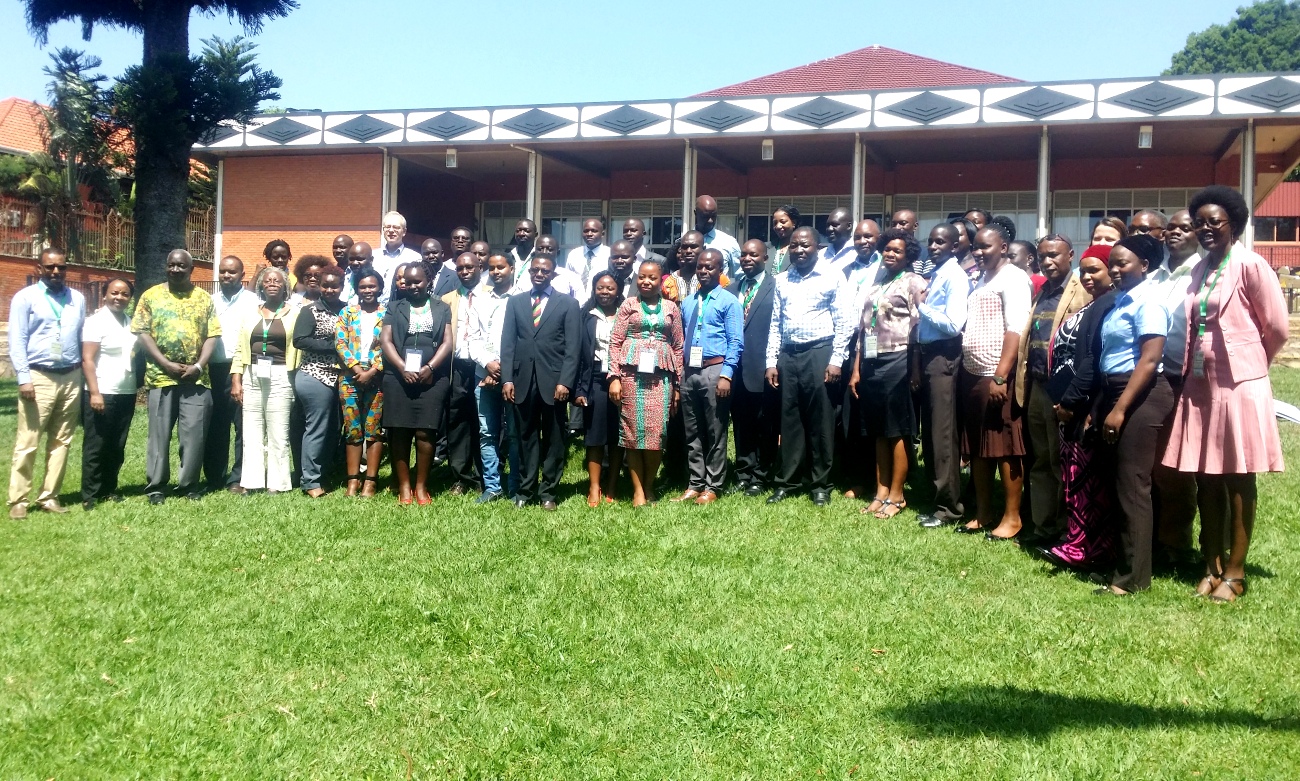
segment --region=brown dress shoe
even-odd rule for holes
[[[693,489],[687,489],[682,495],[671,500],[674,502],[683,502],[692,500],[700,496],[700,492]]]
[[[69,512],[67,508],[63,507],[56,499],[51,499],[39,504],[40,509],[49,512],[59,514],[65,514]]]
[[[27,518],[27,506],[24,504],[17,504],[10,507],[9,513],[9,517],[14,520],[19,520]]]
[[[717,494],[711,490],[706,490],[700,494],[695,500],[695,505],[705,505],[710,504],[718,499]]]

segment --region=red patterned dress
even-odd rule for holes
[[[612,370],[618,374],[622,387],[620,410],[620,447],[637,450],[661,450],[666,435],[673,389],[680,386],[683,372],[683,331],[680,309],[668,298],[661,298],[657,305],[646,305],[638,297],[623,301],[619,308],[610,338],[610,359]],[[652,366],[654,371],[639,371]],[[646,354],[654,358],[642,358]]]

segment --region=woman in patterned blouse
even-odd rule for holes
[[[295,396],[301,403],[305,422],[301,454],[301,488],[309,497],[318,498],[326,493],[321,481],[330,468],[339,431],[338,377],[339,367],[336,345],[339,315],[343,307],[340,297],[344,272],[335,265],[326,265],[318,274],[320,297],[301,311],[294,329],[293,344],[300,354],[300,366],[294,381]]]
[[[380,386],[383,366],[380,336],[385,309],[380,303],[384,285],[383,275],[368,265],[360,271],[354,281],[358,302],[345,307],[340,317],[336,337],[336,351],[343,368],[339,379],[347,472],[347,496],[355,496],[359,488],[362,498],[375,495],[378,469],[382,458],[382,420],[383,394]],[[366,473],[363,479],[360,473],[363,446],[366,454]]]

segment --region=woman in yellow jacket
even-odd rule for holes
[[[286,303],[291,289],[287,273],[275,266],[260,270],[254,282],[254,290],[263,301],[262,305],[248,315],[240,325],[238,348],[231,367],[231,396],[242,405],[243,423],[243,468],[239,493],[261,489],[272,495],[291,490],[291,465],[289,431],[293,394],[292,373],[298,366],[298,351],[293,347],[292,336],[299,309]]]

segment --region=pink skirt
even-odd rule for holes
[[[1216,359],[1207,337],[1204,376],[1194,377],[1190,366],[1176,407],[1168,444],[1161,463],[1180,472],[1210,474],[1243,474],[1284,471],[1284,462],[1274,407],[1271,383],[1267,376],[1234,384],[1226,366]]]

